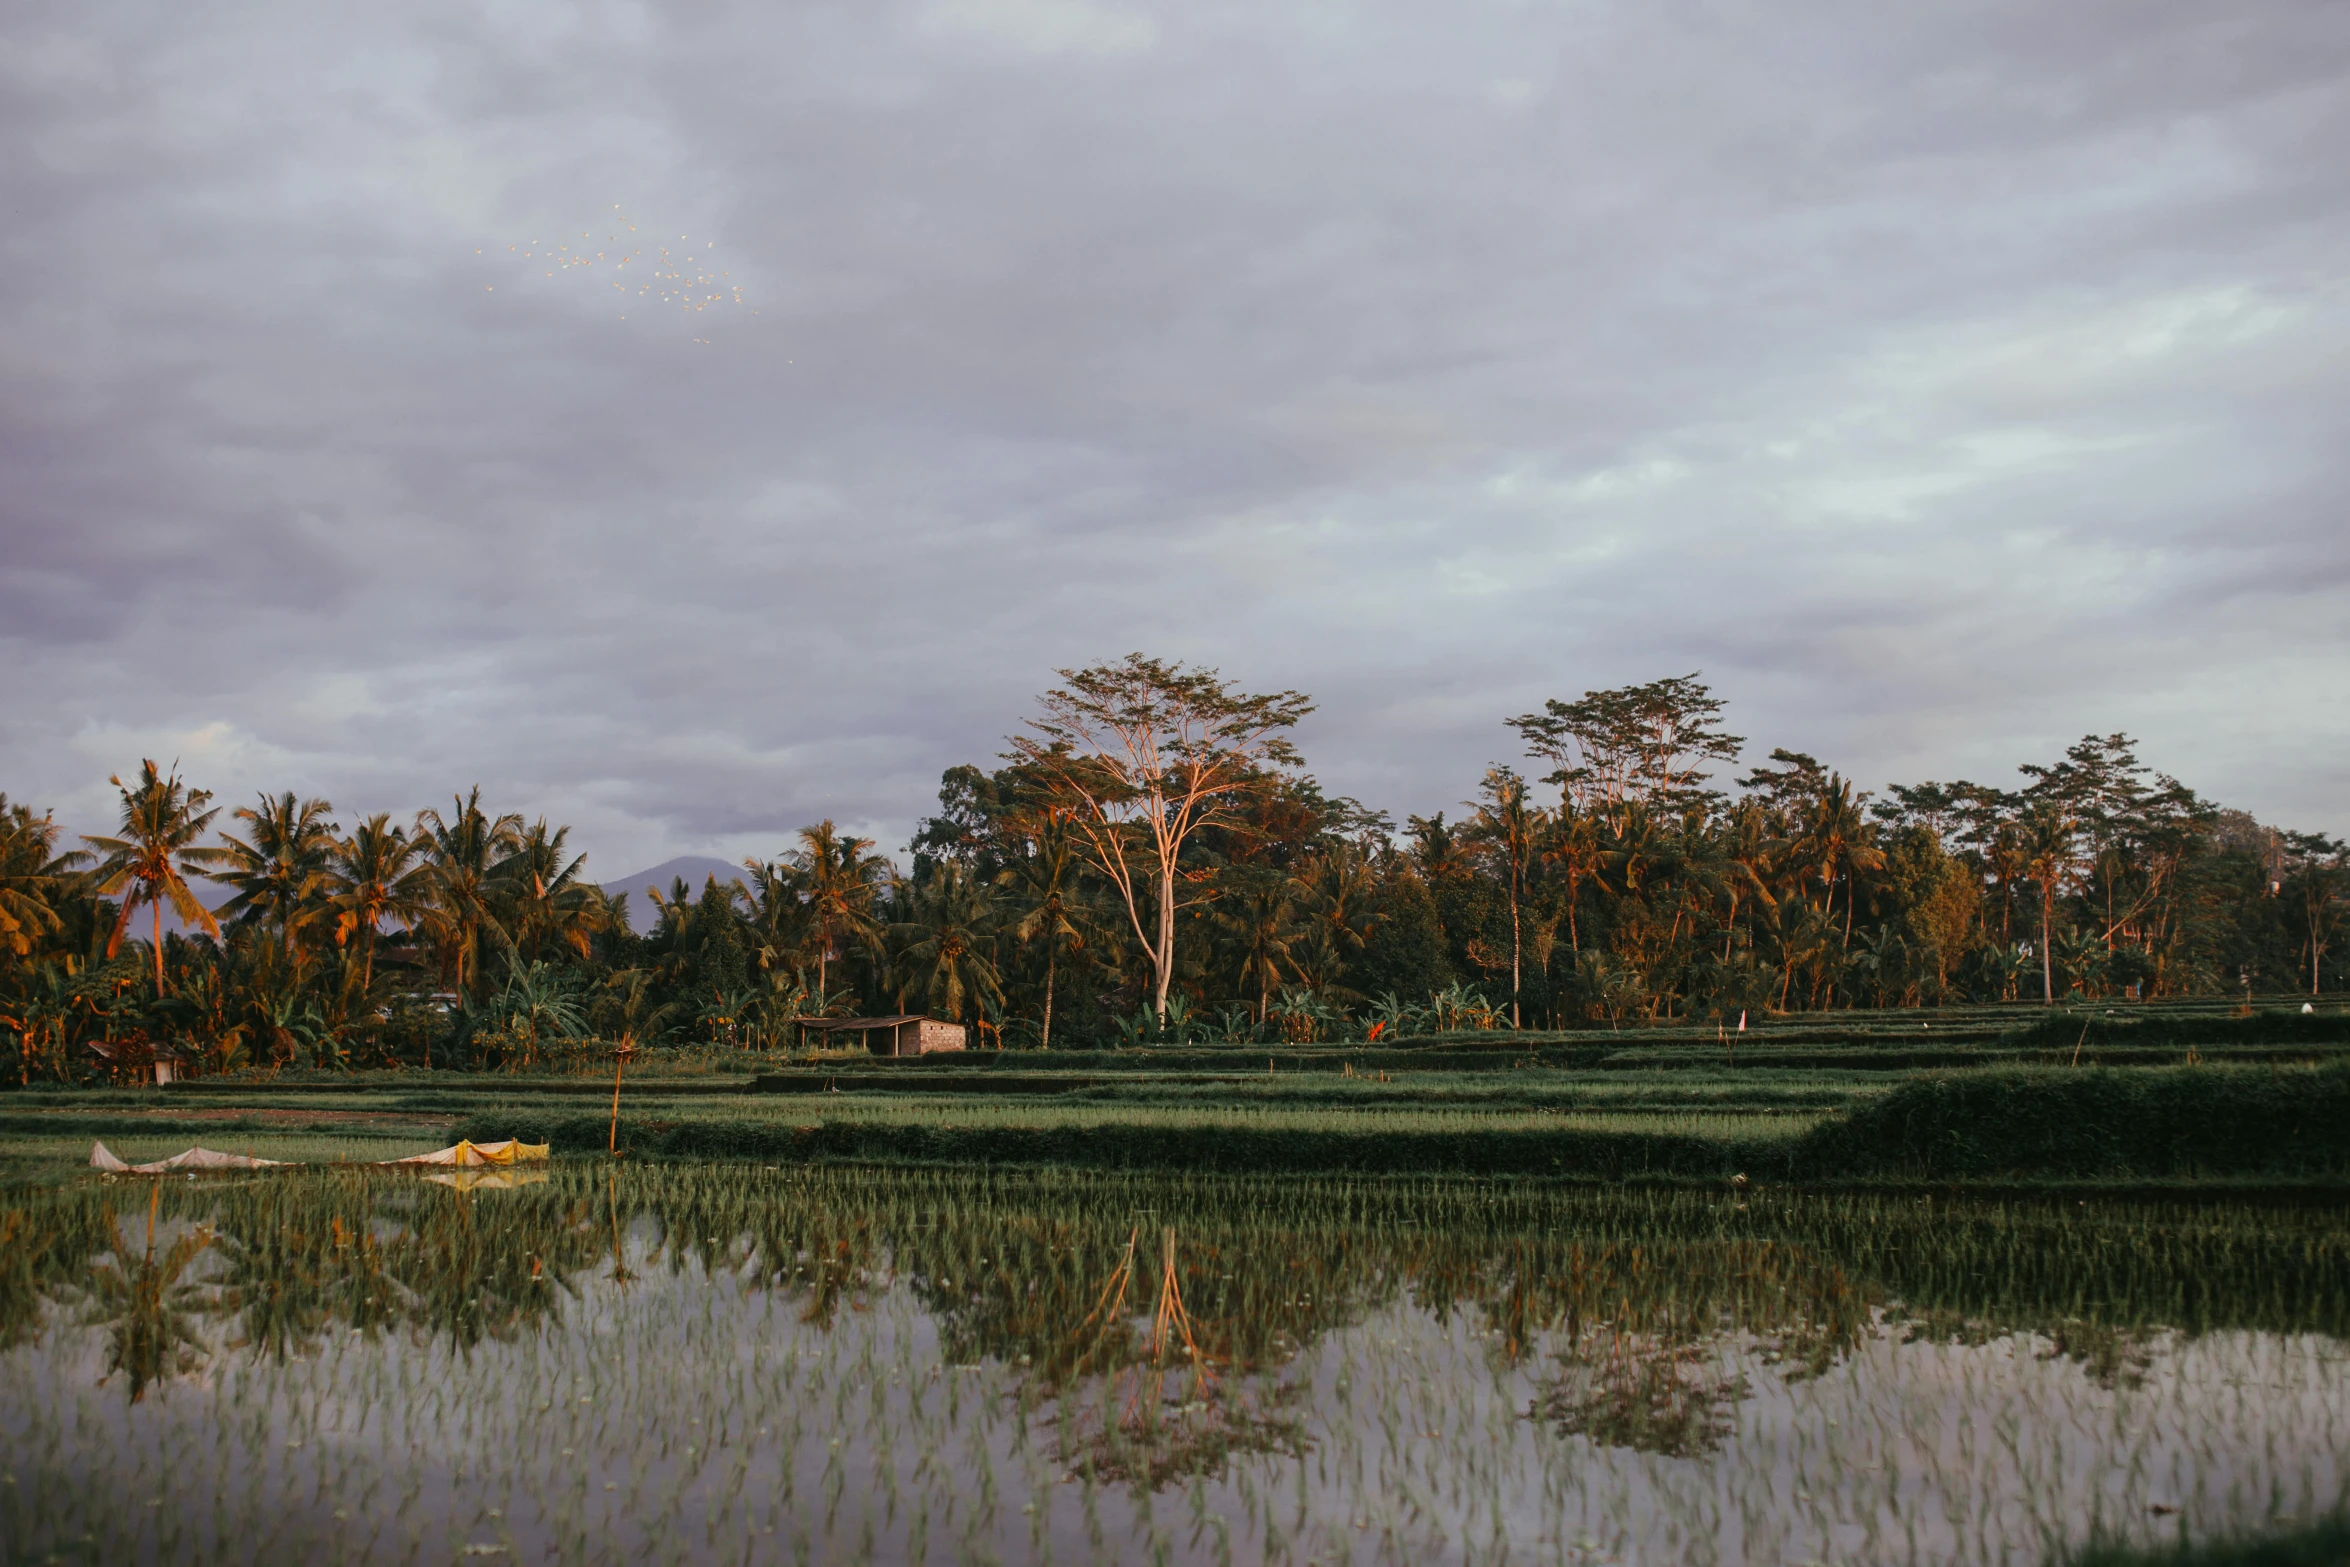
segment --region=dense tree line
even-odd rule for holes
[[[640,1046],[773,1050],[795,1046],[802,1018],[904,1011],[959,1019],[1005,1047],[1397,1037],[1463,1029],[1574,1027],[1854,1008],[2338,989],[2344,976],[2333,936],[2350,894],[2350,854],[2327,836],[2267,828],[2140,764],[2126,735],[2091,736],[2004,787],[1962,781],[1894,786],[1875,797],[1809,755],[1777,748],[1756,764],[1695,675],[1581,695],[1505,721],[1523,757],[1488,768],[1460,809],[1403,822],[1319,788],[1288,736],[1312,705],[1298,693],[1239,693],[1214,674],[1139,657],[1064,675],[995,767],[953,767],[899,864],[827,820],[732,880],[652,894],[643,929],[587,878],[567,828],[486,807],[477,790],[403,821],[378,813],[345,829],[328,802],[283,793],[231,810],[152,761],[120,789],[120,826],[69,844],[51,816],[0,796],[0,1030],[18,1081],[90,1079],[172,1050],[188,1070],[393,1064],[529,1069]],[[200,880],[229,890],[216,912],[195,894]]]

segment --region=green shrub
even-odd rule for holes
[[[2350,1044],[2350,1013],[2310,1013],[2265,1010],[2246,1016],[2207,1013],[2089,1014],[2063,1011],[2002,1035],[1997,1043],[2008,1048],[2066,1051],[2103,1046],[2224,1047],[2254,1045],[2318,1046]]]
[[[622,1144],[645,1156],[790,1161],[851,1160],[1264,1172],[1358,1171],[1720,1179],[1741,1172],[1756,1180],[2192,1179],[2214,1177],[2328,1177],[2350,1174],[2350,1063],[2319,1067],[2013,1068],[1922,1075],[1796,1135],[1593,1127],[1428,1130],[1334,1109],[1324,1121],[1304,1126],[1173,1119],[1138,1104],[1131,1116],[1079,1123],[1043,1114],[1037,1124],[955,1125],[937,1115],[893,1119],[825,1118],[811,1104],[804,1126],[761,1115],[693,1110],[672,1118],[639,1105],[622,1122]],[[609,1133],[606,1117],[541,1103],[481,1113],[462,1133],[480,1139],[519,1135],[569,1151],[601,1150]]]
[[[1815,1177],[1890,1174],[1930,1178],[2020,1176],[2173,1178],[2215,1175],[2350,1173],[2350,1062],[2318,1067],[2016,1068],[1923,1075],[1810,1131],[1794,1154],[1795,1173]]]

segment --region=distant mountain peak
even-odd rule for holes
[[[683,855],[633,874],[600,884],[607,896],[629,895],[628,915],[632,929],[642,931],[652,924],[652,903],[647,890],[657,890],[666,898],[674,881],[682,878],[691,893],[698,896],[709,878],[715,875],[722,885],[730,880],[747,879],[743,868],[737,863],[705,855]]]

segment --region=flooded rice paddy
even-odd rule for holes
[[[2259,1529],[2335,1506],[2350,1468],[2350,1237],[2342,1209],[1582,1188],[1448,1180],[1311,1180],[560,1162],[542,1177],[309,1169],[227,1179],[33,1182],[0,1190],[0,1535],[10,1560],[459,1562],[2038,1562],[2095,1534],[2148,1541]]]

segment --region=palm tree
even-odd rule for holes
[[[314,1001],[305,997],[297,987],[278,988],[257,988],[249,993],[248,1011],[257,1022],[261,1036],[270,1042],[272,1061],[281,1066],[294,1062],[305,1048],[315,1053],[320,1044],[331,1040],[330,1032]]]
[[[1000,978],[987,953],[998,910],[992,888],[965,873],[959,862],[942,861],[923,884],[914,889],[908,919],[893,925],[891,934],[907,944],[899,950],[899,1005],[919,988],[928,1011],[959,1021],[968,1002],[1002,1001]]]
[[[696,1019],[709,1026],[712,1045],[732,1045],[742,1049],[744,1031],[753,1022],[759,999],[757,992],[744,986],[720,981],[708,990]]]
[[[1406,826],[1412,841],[1412,854],[1431,889],[1472,874],[1457,826],[1448,825],[1441,811],[1430,817],[1410,816]]]
[[[250,841],[223,833],[230,868],[214,877],[238,890],[218,912],[221,917],[261,919],[277,927],[283,952],[292,955],[295,930],[321,912],[319,898],[335,843],[335,824],[327,819],[332,805],[322,799],[299,800],[288,790],[278,797],[261,794],[259,807],[239,807],[232,815],[250,826]]]
[[[800,848],[785,857],[802,878],[817,944],[819,996],[828,995],[828,963],[836,950],[846,954],[842,943],[851,938],[871,945],[879,940],[881,931],[871,912],[878,887],[888,878],[888,861],[866,853],[873,841],[839,833],[831,819],[799,831]]]
[[[1582,811],[1570,801],[1560,805],[1540,846],[1541,860],[1556,871],[1565,884],[1565,901],[1572,952],[1581,954],[1576,913],[1580,885],[1597,876],[1603,864],[1602,822],[1597,813]]]
[[[430,908],[430,871],[420,863],[426,841],[391,824],[389,813],[378,813],[361,824],[351,837],[333,847],[324,877],[336,919],[336,943],[343,946],[355,931],[363,935],[363,993],[372,993],[372,958],[381,924],[387,917],[413,929],[423,921]]]
[[[618,1050],[630,1054],[639,1047],[667,1037],[671,1022],[681,1009],[673,1002],[656,1002],[651,972],[640,967],[617,970],[603,980],[604,997],[598,1001],[593,1014],[598,1026],[613,1039]]]
[[[2030,805],[2018,823],[2024,876],[2037,884],[2040,895],[2040,952],[2044,984],[2044,1004],[2053,1005],[2053,966],[2052,945],[2053,901],[2060,881],[2071,872],[2076,856],[2077,821],[2058,801],[2044,798]]]
[[[1744,873],[1730,856],[1724,836],[1716,831],[1712,813],[1692,810],[1685,813],[1675,836],[1671,865],[1675,907],[1667,941],[1677,947],[1685,920],[1695,941],[1701,913],[1707,908],[1735,904]],[[1669,1012],[1675,982],[1664,984]],[[1676,970],[1686,967],[1677,961]]]
[[[2321,992],[2322,963],[2350,882],[2350,846],[2319,833],[2291,832],[2284,835],[2293,857],[2294,867],[2279,892],[2291,892],[2304,931],[2303,948],[2309,953],[2310,993],[2314,996]]]
[[[790,970],[774,969],[763,972],[754,983],[747,1008],[749,1033],[762,1049],[770,1049],[780,1042],[788,1050],[795,1037],[800,1020],[812,1015],[813,999],[799,974]]]
[[[0,947],[20,958],[29,955],[36,943],[62,928],[55,902],[66,891],[72,871],[89,858],[79,851],[56,854],[59,830],[48,813],[36,817],[27,805],[11,804],[0,791]]]
[[[1035,822],[1027,851],[1004,869],[999,881],[1011,891],[1020,912],[1012,933],[1022,943],[1044,940],[1047,960],[1039,1048],[1050,1049],[1058,954],[1064,941],[1081,948],[1086,937],[1076,922],[1079,856],[1076,838],[1062,813],[1047,812]]]
[[[1221,932],[1220,945],[1243,987],[1255,986],[1256,998],[1253,1013],[1259,1024],[1265,1022],[1273,992],[1294,973],[1290,965],[1291,948],[1307,931],[1300,915],[1298,883],[1280,872],[1254,867],[1231,867],[1223,875],[1228,889],[1219,897],[1213,917]]]
[[[1852,951],[1848,961],[1857,972],[1867,975],[1874,991],[1877,1006],[1884,1007],[1888,987],[1906,987],[1911,954],[1907,944],[1891,926],[1878,926],[1870,937]]]
[[[229,858],[228,850],[199,843],[219,811],[207,808],[210,792],[186,786],[174,770],[166,777],[151,759],[144,760],[137,785],[125,786],[117,775],[109,778],[121,794],[121,825],[118,836],[84,836],[83,840],[101,857],[91,876],[97,894],[124,896],[106,951],[107,958],[115,957],[134,912],[144,903],[153,916],[152,952],[157,996],[166,993],[160,923],[162,906],[168,901],[179,918],[217,938],[220,928],[211,911],[196,898],[185,879]]]
[[[1341,1005],[1362,1001],[1362,995],[1343,983],[1348,976],[1349,954],[1343,945],[1345,926],[1320,917],[1308,918],[1304,932],[1289,948],[1289,967],[1301,987],[1326,1003]]]
[[[2017,821],[2000,821],[1991,832],[1984,854],[2000,887],[2002,898],[2001,946],[2012,946],[2012,895],[2015,882],[2029,879],[2030,851]]]
[[[1724,824],[1720,845],[1723,864],[1722,882],[1725,904],[1723,963],[1729,963],[1739,904],[1744,894],[1750,892],[1761,906],[1775,910],[1777,902],[1770,889],[1773,868],[1783,845],[1771,836],[1766,815],[1759,803],[1750,799],[1739,803]]]
[[[657,887],[646,890],[656,918],[645,942],[653,957],[656,980],[665,987],[685,987],[734,970],[728,947],[740,948],[736,927],[742,890],[739,878],[721,886],[713,875],[706,877],[702,894],[697,898],[682,877],[674,877],[666,897]]]
[[[1380,919],[1378,881],[1373,867],[1360,845],[1343,840],[1307,859],[1296,872],[1305,905],[1317,921],[1329,927],[1330,937],[1340,952],[1358,952],[1366,945]]]
[[[1789,899],[1772,908],[1760,934],[1773,963],[1780,973],[1778,1010],[1785,1011],[1790,1007],[1792,981],[1799,969],[1810,969],[1813,977],[1807,997],[1816,1003],[1826,982],[1827,958],[1834,929],[1830,916],[1805,901]]]
[[[1290,949],[1291,971],[1318,996],[1360,1002],[1361,995],[1344,984],[1351,958],[1365,948],[1379,920],[1377,882],[1362,847],[1344,840],[1312,856],[1299,867],[1295,881],[1300,907],[1307,920],[1307,934]]]
[[[1528,804],[1525,781],[1509,767],[1489,767],[1482,788],[1483,799],[1468,827],[1469,839],[1484,846],[1498,868],[1507,894],[1512,928],[1512,957],[1511,1026],[1522,1027],[1521,1004],[1523,939],[1521,914],[1528,872],[1541,836],[1542,813]]]
[[[1,1003],[0,1021],[19,1036],[20,1084],[29,1086],[35,1067],[47,1056],[46,1072],[62,1081],[71,1081],[71,1044],[78,1018],[93,1014],[92,977],[84,974],[80,957],[68,953],[60,961],[41,964],[32,970],[27,985]]]
[[[208,1304],[209,1286],[188,1275],[192,1262],[213,1243],[213,1232],[207,1225],[183,1234],[168,1246],[160,1260],[156,1255],[156,1222],[160,1193],[159,1182],[151,1196],[144,1254],[122,1231],[118,1215],[107,1215],[112,1232],[109,1260],[91,1265],[84,1288],[93,1308],[88,1322],[107,1325],[107,1378],[119,1371],[127,1375],[131,1403],[141,1402],[147,1387],[177,1372],[193,1371],[207,1349],[195,1321]]]
[[[748,919],[751,954],[771,989],[788,977],[796,977],[809,943],[809,917],[798,873],[788,865],[747,859],[743,864],[751,879],[746,890],[750,906]]]
[[[1605,822],[1604,847],[1596,859],[1601,873],[1614,873],[1614,891],[1625,896],[1638,894],[1653,875],[1671,868],[1677,857],[1677,845],[1645,802],[1631,801],[1621,806],[1610,821]]]
[[[499,877],[506,884],[510,932],[515,949],[534,960],[548,940],[570,948],[583,958],[589,954],[593,935],[610,927],[609,909],[601,889],[583,879],[585,855],[570,856],[567,846],[568,826],[550,829],[543,817],[516,837],[510,853],[499,865]]]
[[[492,1005],[498,1023],[524,1044],[524,1065],[535,1064],[542,1039],[550,1033],[561,1039],[577,1038],[583,1031],[582,1015],[571,976],[549,964],[536,962],[511,967],[505,988]]]
[[[479,805],[480,788],[476,784],[468,796],[453,799],[454,817],[446,820],[434,809],[419,813],[415,827],[429,871],[429,906],[423,929],[438,951],[441,972],[462,996],[479,987],[483,943],[512,944],[501,914],[503,888],[499,873],[504,860],[513,854],[523,825],[519,814],[489,818]]]
[[[617,1158],[617,1124],[624,1067],[640,1043],[664,1036],[678,1007],[669,1003],[655,1004],[650,989],[651,974],[642,968],[628,968],[613,973],[605,981],[606,998],[596,1008],[615,1041],[615,1081],[607,1152]]]
[[[1885,863],[1884,853],[1865,841],[1869,830],[1849,780],[1830,772],[1797,855],[1816,867],[1825,889],[1824,912],[1832,912],[1835,887],[1840,876],[1846,886],[1847,904],[1844,937],[1849,943],[1860,872],[1881,869]]]

